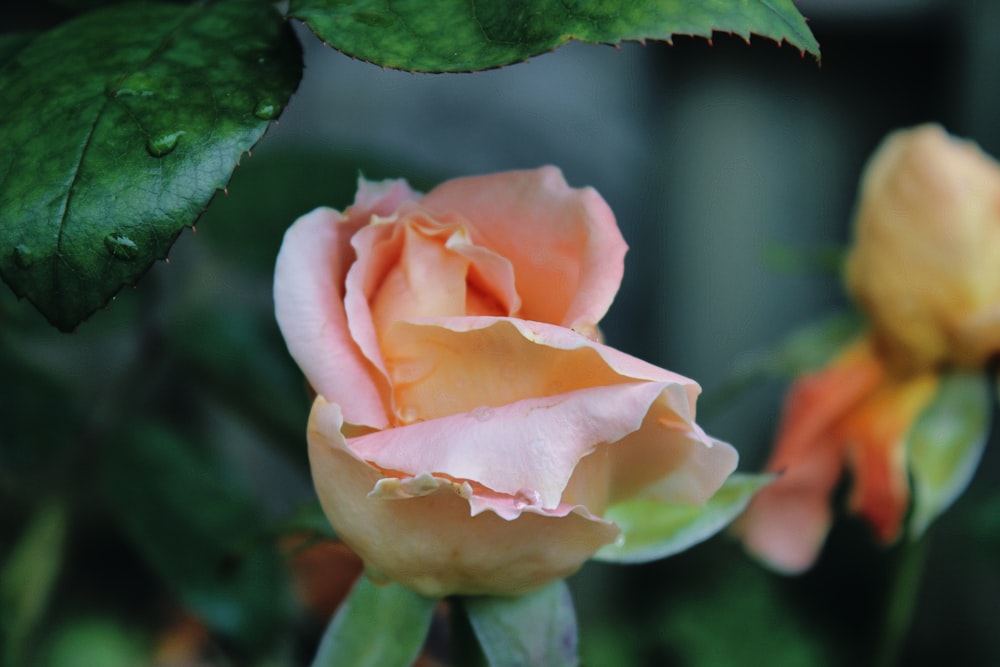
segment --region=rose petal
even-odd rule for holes
[[[605,503],[656,484],[658,495],[673,501],[703,502],[735,468],[736,454],[729,446],[709,439],[694,423],[694,402],[698,389],[693,381],[642,362],[561,327],[504,318],[452,318],[422,323],[397,322],[386,334],[387,363],[393,375],[396,403],[407,421],[428,420],[350,440],[350,446],[357,455],[384,469],[402,471],[410,475],[428,473],[474,481],[503,494],[537,497],[542,508],[554,508],[564,501],[563,492],[581,459],[606,443],[612,451],[593,458],[611,459],[601,470],[606,479],[576,485],[571,502],[599,511]]]
[[[905,445],[905,436],[922,410],[932,399],[939,380],[935,374],[925,374],[905,381],[886,383],[860,407],[852,412],[837,428],[837,436],[848,444],[854,479],[850,500],[851,509],[859,513],[869,521],[881,542],[889,544],[897,538],[908,506],[910,497]]]
[[[471,411],[480,406],[495,407],[534,397],[553,396],[579,389],[649,380],[682,386],[688,401],[677,408],[688,411],[683,417],[684,422],[693,422],[695,401],[700,389],[693,380],[647,363],[563,327],[511,318],[481,317],[427,319],[416,322],[397,322],[386,331],[383,339],[385,359],[392,379],[395,404],[410,413],[409,421],[430,419]]]
[[[429,233],[415,224],[402,224],[402,246],[398,259],[381,281],[375,293],[370,299],[372,318],[376,332],[383,332],[396,320],[425,317],[461,316],[466,314],[466,278],[469,267],[469,260],[445,248],[447,232]]]
[[[373,215],[387,218],[407,202],[417,202],[423,195],[412,189],[404,179],[388,179],[380,181],[369,181],[359,176],[355,201],[346,213],[352,220],[359,220],[367,223]]]
[[[421,202],[421,206],[437,213],[458,215],[470,224],[473,242],[488,247],[510,260],[516,270],[516,286],[522,300],[521,317],[590,331],[607,311],[620,285],[623,273],[623,258],[627,248],[610,209],[597,192],[590,188],[575,189],[568,186],[561,172],[554,166],[531,171],[519,171],[451,180],[432,190]]]
[[[734,525],[734,531],[742,537],[747,549],[776,570],[791,573],[800,573],[812,565],[827,534],[831,520],[830,496],[843,471],[846,443],[835,431],[836,424],[871,395],[885,378],[885,370],[867,338],[852,345],[826,368],[798,380],[790,390],[775,450],[765,469],[781,473],[780,477],[755,495],[743,516]]]
[[[456,594],[518,595],[529,592],[555,579],[570,575],[601,546],[614,540],[619,533],[615,525],[573,512],[558,519],[529,511],[510,522],[489,511],[473,517],[459,484],[443,483],[423,495],[400,500],[389,500],[368,496],[383,476],[351,453],[340,433],[342,419],[339,408],[318,396],[311,413],[308,434],[310,459],[314,481],[326,514],[342,539],[375,571],[432,598]]]
[[[276,261],[274,291],[276,318],[291,355],[296,361],[315,390],[340,404],[349,422],[381,429],[388,424],[382,393],[385,388],[384,382],[363,356],[349,333],[343,304],[345,276],[354,257],[349,240],[365,221],[347,219],[333,209],[319,208],[300,218],[287,230]]]
[[[447,246],[452,251],[461,255],[469,260],[470,268],[467,279],[468,293],[465,315],[474,316],[489,316],[493,315],[514,316],[521,308],[521,299],[516,290],[513,264],[508,259],[487,248],[475,245],[469,236],[468,230],[463,227],[448,239]]]
[[[580,459],[591,452],[601,443],[618,441],[639,428],[651,406],[666,386],[658,383],[631,383],[623,385],[579,390],[557,396],[528,399],[482,411],[449,416],[382,431],[351,439],[348,444],[355,454],[383,469],[396,470],[412,475],[425,472],[478,482],[489,488],[512,496],[519,493],[538,497],[541,507],[554,508],[559,504],[564,489]]]

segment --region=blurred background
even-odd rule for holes
[[[701,382],[703,426],[739,449],[746,472],[764,465],[792,365],[781,360],[782,343],[794,330],[849,309],[838,274],[862,165],[884,135],[894,129],[932,120],[1000,156],[999,3],[969,0],[799,1],[823,49],[822,63],[769,41],[728,36],[613,48],[575,43],[516,66],[468,75],[419,75],[386,70],[335,53],[299,26],[307,70],[289,107],[198,223],[142,281],[68,336],[51,329],[29,304],[0,289],[0,624],[3,664],[105,667],[140,665],[307,665],[326,619],[358,570],[355,560],[330,544],[308,480],[304,435],[309,396],[274,324],[269,281],[282,233],[295,218],[321,204],[343,209],[352,201],[358,173],[370,178],[405,177],[420,190],[455,176],[555,164],[573,186],[594,186],[611,205],[630,247],[621,294],[602,325],[609,344]],[[773,575],[755,564],[726,534],[663,562],[628,568],[590,563],[570,581],[576,595],[584,666],[870,665],[885,631],[887,596],[902,553],[876,547],[861,522],[841,515],[816,568],[796,579]],[[996,491],[1000,455],[994,442],[969,490],[930,532],[923,580],[899,665],[1000,664],[1000,640],[993,628],[1000,609],[1000,496]],[[26,27],[53,18],[40,3],[15,18]]]

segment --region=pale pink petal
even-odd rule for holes
[[[370,306],[370,299],[386,276],[397,263],[403,247],[404,228],[396,224],[379,223],[369,225],[358,231],[351,240],[358,259],[351,267],[346,277],[344,303],[349,334],[363,354],[387,381],[387,374]]]
[[[510,522],[489,511],[473,517],[461,484],[430,480],[436,487],[430,488],[427,478],[413,484],[414,493],[404,499],[390,500],[369,495],[384,476],[352,454],[340,433],[342,418],[338,407],[318,397],[313,407],[308,430],[309,452],[314,481],[325,512],[340,537],[377,573],[430,597],[460,594],[519,595],[575,572],[598,548],[614,540],[620,531],[612,524],[573,512],[557,518],[526,511]]]
[[[358,220],[367,225],[373,215],[384,217],[390,216],[407,202],[417,202],[423,195],[411,189],[407,182],[403,179],[372,181],[359,177],[358,182],[358,187],[354,203],[344,214],[352,220]]]
[[[665,387],[659,383],[630,383],[620,385],[579,390],[556,396],[527,399],[506,405],[420,422],[351,439],[348,444],[355,454],[383,469],[400,471],[410,475],[426,473],[476,481],[493,490],[513,496],[537,497],[539,506],[554,509],[561,501],[562,493],[579,460],[602,443],[618,441],[639,428],[651,406]]]
[[[575,189],[568,186],[559,170],[553,166],[531,171],[517,171],[451,180],[432,190],[421,202],[421,206],[435,213],[456,215],[469,224],[473,242],[486,246],[509,259],[514,267],[517,290],[523,302],[519,317],[591,331],[608,309],[620,285],[626,246],[610,208],[597,192],[590,188]]]
[[[334,209],[320,208],[298,219],[287,231],[276,262],[274,288],[276,318],[290,352],[315,390],[341,405],[348,422],[379,428],[388,424],[382,392],[387,390],[379,375],[364,358],[349,333],[343,304],[345,276],[355,256],[349,240],[363,222],[347,221]]]

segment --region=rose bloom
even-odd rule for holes
[[[846,466],[853,473],[849,507],[867,520],[882,543],[891,543],[898,537],[911,500],[905,438],[919,415],[935,396],[941,373],[952,367],[978,368],[1000,350],[1000,165],[972,143],[949,136],[938,125],[925,125],[890,134],[873,155],[863,174],[855,222],[855,238],[844,270],[847,286],[870,322],[870,331],[835,357],[826,367],[797,380],[789,392],[776,446],[766,469],[782,473],[778,480],[759,493],[735,527],[750,551],[778,570],[794,573],[812,566],[832,522],[830,497]]]
[[[619,538],[619,528],[601,515],[610,504],[642,494],[675,503],[704,503],[735,468],[737,456],[732,448],[707,436],[695,422],[696,383],[601,344],[596,327],[620,285],[626,248],[609,207],[593,189],[571,189],[556,168],[449,180],[423,197],[402,181],[360,182],[355,202],[344,213],[322,207],[298,219],[287,232],[277,260],[274,288],[277,319],[290,351],[317,394],[306,430],[313,478],[323,509],[342,540],[361,556],[370,572],[426,595],[524,593],[572,573],[600,547]]]
[[[1000,165],[971,142],[949,136],[939,125],[925,125],[889,135],[866,169],[857,216],[855,240],[846,263],[846,279],[849,290],[869,318],[884,358],[903,370],[924,370],[948,363],[977,368],[1000,350]]]

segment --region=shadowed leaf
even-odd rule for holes
[[[522,0],[499,2],[488,0],[443,0],[431,3],[414,0],[290,0],[290,15],[304,21],[325,42],[349,55],[383,66],[412,71],[451,72],[479,70],[515,63],[560,46],[571,39],[594,43],[617,44],[622,41],[669,40],[676,35],[711,37],[713,31],[733,33],[748,39],[753,34],[764,36],[819,56],[819,46],[791,0],[638,0],[631,2],[609,1]]]

